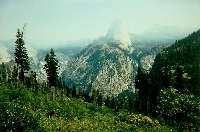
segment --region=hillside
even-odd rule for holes
[[[83,50],[69,62],[66,69],[63,73],[62,75],[67,84],[71,84],[75,83],[78,87],[86,88],[86,89],[89,93],[93,88],[98,89],[103,92],[104,95],[114,95],[118,94],[124,90],[129,89],[131,90],[133,88],[132,81],[134,77],[136,71],[135,67],[137,67],[137,63],[125,53],[123,51],[116,47],[110,46],[112,45],[106,44],[101,43],[99,44],[92,44],[87,47]]]
[[[124,111],[116,112],[112,109],[104,107],[100,107],[90,103],[84,102],[84,100],[75,98],[70,98],[66,96],[57,96],[55,100],[52,100],[50,94],[45,94],[41,91],[37,94],[28,90],[26,86],[18,83],[17,85],[13,83],[11,84],[4,84],[0,83],[0,131],[41,131],[45,132],[52,131],[112,131],[149,131],[151,132],[159,130],[159,131],[168,132],[175,129],[170,127],[162,125],[156,120],[143,115],[134,113],[130,114],[128,111]]]
[[[145,44],[136,46],[124,45],[121,43],[108,41],[105,37],[99,39],[90,44],[68,62],[63,64],[66,68],[62,75],[63,82],[60,77],[52,87],[49,82],[45,82],[40,79],[37,81],[36,76],[28,75],[21,81],[17,79],[10,80],[7,76],[17,77],[10,70],[12,65],[8,63],[5,65],[1,64],[1,76],[3,77],[0,83],[0,127],[2,131],[177,131],[199,131],[199,116],[200,111],[199,106],[199,47],[199,31],[198,31],[181,40],[177,40],[175,44],[167,47],[167,45],[159,45],[152,47],[146,47]],[[30,46],[26,45],[32,68],[43,60],[38,59],[38,52]],[[61,63],[66,61],[65,56],[61,53],[55,56],[61,59]],[[73,85],[73,87],[65,85],[66,82]],[[155,62],[151,60],[156,56]],[[131,51],[126,49],[135,49],[130,52]],[[51,75],[50,77],[56,77]]]
[[[175,44],[171,45],[170,47],[166,48],[157,55],[151,71],[151,76],[155,88],[161,89],[161,87],[165,87],[174,86],[174,82],[173,78],[171,78],[175,73],[178,67],[181,67],[182,73],[181,73],[183,78],[184,86],[185,91],[199,96],[200,88],[200,59],[200,30],[194,32],[187,37],[183,39],[176,41]],[[169,81],[166,83],[167,79]]]
[[[94,89],[98,89],[102,92],[104,96],[108,96],[117,95],[124,91],[124,90],[135,91],[135,86],[134,82],[137,71],[138,66],[142,66],[148,72],[154,61],[156,54],[160,52],[164,48],[168,46],[163,44],[162,43],[158,45],[153,43],[141,42],[140,41],[141,38],[135,35],[133,39],[133,33],[130,37],[130,34],[125,23],[121,20],[116,19],[111,23],[106,35],[96,40],[95,40],[76,55],[71,58],[62,74],[62,78],[67,84],[71,86],[75,84],[78,89],[86,89],[86,91],[90,93]]]
[[[178,122],[183,122],[185,119],[185,122],[196,122],[199,126],[199,120],[200,120],[199,116],[200,110],[199,108],[200,104],[199,105],[200,100],[199,96],[200,90],[200,36],[200,30],[195,32],[184,38],[175,42],[174,44],[163,50],[156,56],[154,63],[150,72],[151,86],[149,97],[151,102],[150,107],[152,115],[156,115],[159,110],[157,109],[163,109],[166,113],[162,113],[163,117],[167,117],[166,121],[169,115],[172,117],[172,123],[175,119],[177,123]],[[174,114],[170,113],[167,109],[169,109],[173,111]],[[166,103],[167,107],[160,107]],[[179,113],[183,112],[180,117]],[[172,110],[173,107],[177,109]],[[162,97],[166,95],[166,98]],[[184,104],[188,102],[188,105]],[[158,100],[164,100],[163,101]],[[176,119],[173,118],[176,117]]]

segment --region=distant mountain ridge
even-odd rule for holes
[[[142,40],[148,41],[155,42],[153,43],[158,42],[167,43],[171,42],[169,43],[174,43],[174,39],[175,40],[181,39],[185,37],[190,33],[194,30],[193,29],[187,28],[182,28],[175,26],[167,26],[156,24],[153,25],[149,28],[140,34],[140,36],[144,39]]]
[[[90,92],[94,89],[99,89],[103,94],[105,96],[117,95],[123,91],[129,90],[131,91],[135,91],[134,81],[138,66],[141,65],[144,69],[148,71],[151,67],[154,61],[155,55],[167,46],[165,45],[158,45],[150,43],[149,44],[138,40],[143,39],[136,36],[138,41],[131,40],[131,36],[123,22],[118,20],[114,20],[116,21],[112,22],[108,30],[107,34],[99,39],[94,41],[69,61],[65,69],[62,74],[62,77],[66,84],[71,85],[75,84],[78,88],[85,89]]]
[[[129,32],[127,27],[123,21],[119,20],[114,20],[110,26],[106,35],[102,37],[91,42],[90,40],[85,40],[70,42],[72,44],[66,43],[58,44],[58,47],[55,47],[54,50],[59,61],[60,66],[60,75],[62,72],[62,77],[65,82],[69,85],[77,84],[77,88],[81,88],[85,89],[89,92],[94,88],[99,89],[105,96],[110,95],[116,95],[123,91],[128,90],[134,90],[134,81],[136,73],[138,66],[141,66],[144,70],[149,71],[153,65],[156,54],[160,52],[164,48],[168,47],[173,42],[180,37],[176,37],[176,33],[181,33],[175,28],[170,28],[166,26],[153,27],[144,33],[139,35],[135,34]],[[43,68],[44,63],[44,58],[46,54],[50,50],[42,49],[37,49],[32,47],[31,45],[25,44],[28,51],[28,55],[30,59],[31,69],[37,72],[38,77],[45,81],[46,77],[46,74]],[[0,57],[0,62],[8,62],[9,60],[13,60],[14,40],[8,41],[1,45],[6,48],[1,48],[0,50],[3,55],[1,59]],[[157,35],[160,35],[159,40]]]

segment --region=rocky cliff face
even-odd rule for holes
[[[102,92],[104,96],[117,95],[123,91],[128,90],[134,91],[135,87],[134,86],[135,77],[137,72],[138,65],[141,65],[145,70],[149,71],[154,61],[156,54],[162,50],[166,46],[162,45],[156,46],[149,49],[135,49],[132,54],[122,49],[115,44],[103,41],[95,41],[88,46],[68,62],[65,70],[63,71],[62,76],[63,80],[69,85],[75,84],[78,88],[86,89],[90,93],[93,88],[98,89]]]
[[[71,60],[69,62],[66,69],[62,74],[64,81],[68,84],[76,84],[78,88],[83,88],[90,92],[93,88],[98,89],[102,92],[104,96],[116,95],[127,89],[131,90],[134,89],[134,78],[137,68],[138,64],[131,56],[132,51],[133,53],[134,48],[131,41],[128,30],[124,22],[116,18],[111,24],[106,35],[100,39],[95,41],[83,50],[76,56]]]
[[[124,90],[129,89],[133,89],[133,86],[134,76],[136,72],[137,62],[135,61],[120,49],[118,48],[102,42],[98,42],[100,43],[92,44],[87,47],[68,63],[67,68],[63,73],[62,75],[64,80],[69,84],[75,84],[79,87],[85,88],[89,92],[93,89],[91,88],[99,89],[105,96],[110,95],[114,95],[118,94]]]
[[[146,52],[141,54],[139,58],[139,63],[144,70],[149,71],[151,69],[154,62],[154,60],[157,54],[163,50],[163,49],[168,47],[168,45],[163,44],[161,45],[157,45],[152,47],[147,51]]]
[[[98,89],[102,92],[104,96],[117,95],[123,91],[128,90],[134,91],[134,86],[135,76],[137,71],[138,65],[141,65],[144,69],[148,71],[151,67],[154,61],[156,55],[163,47],[156,46],[153,48],[150,46],[146,46],[145,44],[141,45],[137,45],[137,41],[133,47],[133,43],[129,35],[128,29],[124,23],[120,20],[114,20],[111,24],[106,35],[99,39],[94,41],[88,46],[68,62],[65,70],[63,71],[62,76],[63,80],[69,85],[75,84],[78,88],[86,89],[89,93],[93,89]]]
[[[8,53],[8,49],[4,46],[1,44],[0,45],[0,64],[9,62],[12,58],[12,56]]]

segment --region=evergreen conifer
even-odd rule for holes
[[[26,48],[24,47],[25,43],[24,38],[23,40],[24,34],[25,24],[22,31],[19,30],[21,29],[17,29],[16,38],[17,38],[15,42],[15,53],[14,51],[15,58],[15,62],[17,65],[18,70],[19,68],[19,79],[22,81],[24,81],[24,73],[28,71],[30,69],[29,64],[29,60]]]
[[[53,49],[51,47],[50,53],[47,53],[45,59],[43,60],[47,63],[44,65],[44,69],[46,70],[48,82],[49,82],[50,88],[51,86],[55,86],[57,85],[58,77],[58,72],[59,68],[58,61],[55,54]]]

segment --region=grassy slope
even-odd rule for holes
[[[82,99],[77,99],[65,97],[58,97],[53,101],[51,100],[49,95],[40,93],[36,95],[27,90],[22,84],[17,86],[12,84],[0,84],[0,130],[3,131],[11,130],[16,131],[72,131],[121,131],[164,131],[169,132],[172,128],[165,126],[160,125],[157,121],[153,120],[148,117],[136,114],[129,114],[123,111],[117,113],[113,110],[105,107],[99,107],[93,104],[84,102]]]

